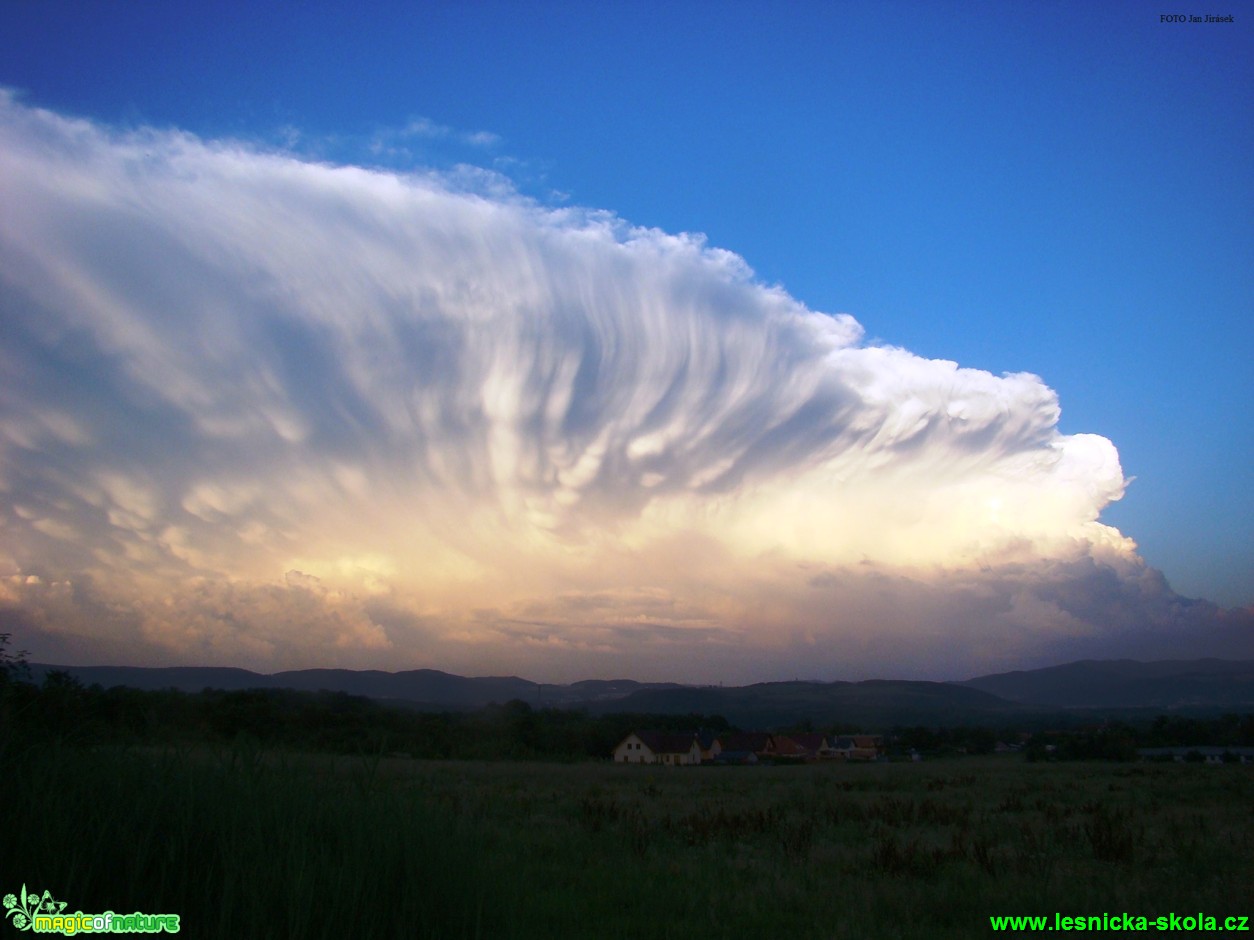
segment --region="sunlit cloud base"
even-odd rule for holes
[[[1249,635],[1247,614],[1180,599],[1098,515],[1126,486],[1115,447],[1099,435],[1059,433],[1057,396],[1034,374],[995,375],[865,342],[854,318],[811,311],[781,288],[759,283],[743,260],[696,237],[636,228],[608,213],[541,207],[485,173],[397,175],[151,129],[122,133],[25,106],[0,97],[0,447],[0,593],[4,622],[42,658],[290,667],[436,668],[557,680],[610,675],[704,681],[909,675],[949,677],[1090,653],[1223,649]]]

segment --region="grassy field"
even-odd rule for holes
[[[930,763],[706,768],[446,762],[284,755],[239,748],[180,752],[44,749],[6,756],[1,805],[0,892],[47,889],[73,909],[179,913],[192,937],[738,937],[761,934],[807,937],[966,937],[989,932],[988,915],[1021,913],[1250,914],[1254,866],[1254,768],[1173,764],[1028,764],[1017,758],[966,758]]]

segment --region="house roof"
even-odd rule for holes
[[[721,747],[721,740],[717,733],[708,729],[701,729],[696,734],[697,739],[702,750],[710,750],[713,746],[715,742],[719,742]]]
[[[774,735],[775,754],[781,757],[804,757],[812,752],[792,736]]]
[[[773,735],[765,732],[750,732],[720,736],[720,743],[724,751],[748,751],[759,753],[767,751],[772,743]]]
[[[675,754],[686,754],[690,752],[696,740],[695,734],[658,731],[639,731],[634,734],[652,751],[656,754],[668,753]]]
[[[820,733],[797,733],[787,735],[787,738],[799,745],[809,753],[815,754],[826,748],[828,744],[826,736]],[[778,735],[776,740],[779,741]]]

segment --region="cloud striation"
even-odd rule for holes
[[[335,665],[517,672],[546,680],[598,675],[738,681],[793,675],[955,675],[1153,637],[1191,641],[1225,617],[1210,605],[1180,600],[1098,514],[1125,489],[1116,448],[1099,435],[1059,433],[1057,396],[1034,374],[991,374],[865,342],[854,318],[813,311],[700,237],[639,228],[605,212],[539,206],[486,175],[382,172],[153,129],[122,132],[26,106],[5,94],[0,106],[0,510],[0,599],[8,622],[64,657],[270,666]]]

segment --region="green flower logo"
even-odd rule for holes
[[[66,901],[56,901],[47,889],[41,895],[37,892],[28,893],[24,883],[19,897],[9,893],[3,897],[3,904],[6,909],[6,918],[12,918],[13,925],[19,929],[28,929],[32,927],[35,914],[44,913],[56,915],[62,913],[66,907]]]

